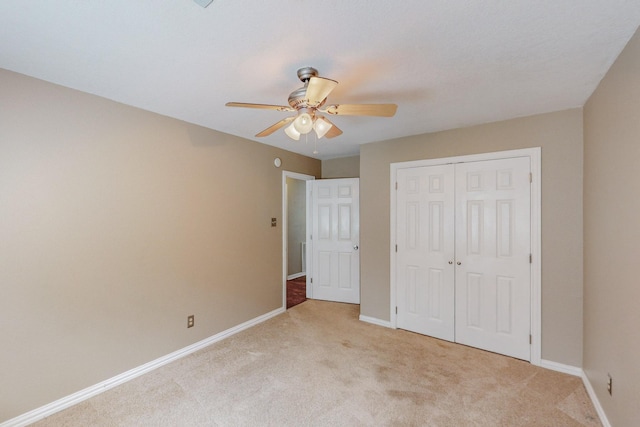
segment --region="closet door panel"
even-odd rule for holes
[[[455,340],[460,343],[526,360],[530,360],[530,177],[530,160],[523,157],[519,158],[463,163],[455,165],[456,246],[455,323]]]
[[[435,166],[400,169],[397,174],[397,245],[397,327],[451,341],[454,341],[454,268],[453,264],[454,248],[454,169],[452,165]]]

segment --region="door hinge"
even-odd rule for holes
[[[395,190],[398,190],[398,184],[399,183],[395,182]]]
[[[395,247],[395,251],[397,254],[398,250],[398,246],[396,243]]]
[[[395,310],[395,314],[398,314],[398,308],[396,305]]]
[[[529,259],[530,265],[532,262],[532,254],[530,254]]]
[[[311,234],[309,237],[310,241],[311,240],[313,239]]]
[[[532,336],[530,333],[529,338],[529,343],[532,344]]]
[[[532,173],[529,173],[530,183],[532,183]]]
[[[310,283],[313,284],[313,278],[310,278]]]

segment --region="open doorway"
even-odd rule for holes
[[[283,307],[288,309],[306,300],[306,230],[308,218],[306,188],[306,181],[315,179],[316,177],[287,171],[283,171],[282,185],[283,189],[282,227],[283,231]]]

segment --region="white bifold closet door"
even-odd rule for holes
[[[397,325],[401,328],[454,342],[455,294],[454,289],[455,269],[453,263],[455,252],[453,233],[455,221],[454,212],[455,201],[453,168],[452,165],[417,167],[397,170],[398,190],[397,209]]]
[[[397,173],[398,190],[397,199],[397,325],[401,328],[530,361],[530,217],[530,161],[528,157],[399,169]]]

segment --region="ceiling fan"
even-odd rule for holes
[[[318,76],[318,71],[311,67],[304,67],[297,71],[298,78],[303,82],[304,86],[292,92],[288,99],[289,106],[232,102],[228,102],[225,106],[274,110],[297,113],[280,121],[255,135],[257,137],[265,137],[288,124],[285,133],[294,140],[299,140],[300,136],[315,131],[318,139],[323,137],[332,138],[344,133],[322,114],[338,116],[339,115],[368,116],[391,117],[395,115],[397,108],[397,104],[326,104],[327,97],[339,82]]]

